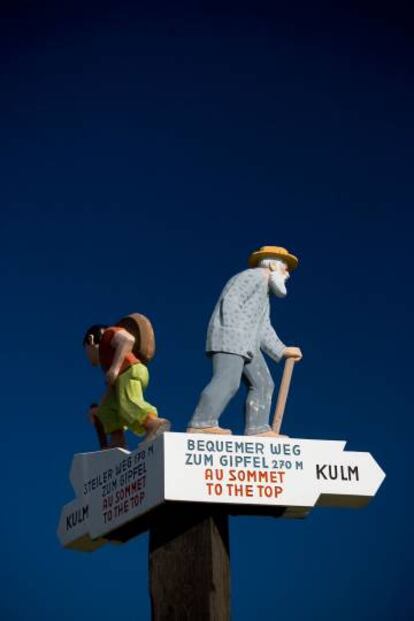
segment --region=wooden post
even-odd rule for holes
[[[225,507],[220,508],[206,504],[168,503],[158,511],[150,528],[150,542],[149,569],[152,621],[228,621],[230,617],[230,573],[228,519]]]

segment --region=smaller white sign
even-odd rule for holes
[[[73,459],[70,475],[70,479],[77,498],[63,508],[58,529],[58,536],[63,546],[88,551],[106,543],[104,536],[149,511],[164,500],[163,457],[162,437],[155,441],[132,452],[121,449],[114,449],[90,453],[76,454]]]

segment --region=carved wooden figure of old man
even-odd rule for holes
[[[264,246],[250,255],[249,262],[250,268],[236,275],[228,281],[221,294],[211,317],[208,328],[206,350],[212,359],[213,369],[213,377],[202,393],[186,432],[197,433],[230,434],[230,430],[219,427],[219,418],[229,402],[238,390],[242,377],[248,386],[245,421],[245,434],[257,436],[276,436],[269,425],[270,410],[274,384],[262,352],[278,362],[283,358],[294,358],[297,362],[303,357],[299,347],[287,347],[277,335],[270,322],[270,303],[269,298],[272,293],[281,299],[287,295],[286,281],[297,266],[299,260],[284,248],[273,246]]]

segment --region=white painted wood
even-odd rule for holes
[[[122,448],[74,455],[70,477],[77,498],[63,507],[57,535],[63,546],[89,551],[105,543],[105,537],[114,530],[142,516],[165,501],[221,503],[231,505],[231,511],[236,513],[249,506],[264,507],[284,507],[283,518],[303,518],[316,506],[360,507],[374,497],[384,478],[385,474],[369,453],[344,451],[346,442],[287,438],[269,438],[249,436],[222,436],[201,434],[165,433],[150,444],[142,446],[130,453]]]

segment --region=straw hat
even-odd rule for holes
[[[255,251],[250,255],[248,263],[251,268],[256,267],[261,260],[266,259],[278,259],[284,261],[287,265],[289,271],[292,271],[297,267],[298,263],[298,258],[288,252],[288,250],[282,247],[272,246],[263,246]]]

